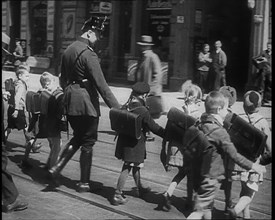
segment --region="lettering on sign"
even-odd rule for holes
[[[163,9],[171,9],[172,7],[171,0],[148,0],[147,5],[147,10]]]

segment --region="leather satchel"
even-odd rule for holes
[[[234,113],[229,113],[226,117],[224,122],[224,126],[228,132],[230,136],[231,140],[235,146],[238,152],[244,156],[248,159],[254,162],[256,161],[259,156],[263,153],[265,144],[266,143],[267,135],[246,121],[239,116]]]
[[[40,113],[46,115],[48,114],[49,101],[52,96],[52,94],[51,94],[45,90],[46,91],[42,91],[40,97],[41,98],[40,105],[41,105],[40,108],[41,108]]]
[[[28,91],[26,95],[26,108],[27,112],[33,113],[37,114],[35,113],[40,113],[41,105],[41,103],[40,94],[36,92],[32,91]]]
[[[174,107],[172,107],[169,111],[167,115],[168,120],[166,126],[165,131],[166,129],[166,137],[168,141],[172,141],[176,142],[180,144],[182,143],[182,137],[187,128],[191,127],[190,126],[195,124],[196,120],[196,119],[180,110]]]
[[[142,130],[142,123],[141,116],[125,109],[121,109],[111,108],[109,114],[111,125],[111,129],[115,131],[119,134],[122,134],[130,136],[134,138],[139,139],[141,138]]]

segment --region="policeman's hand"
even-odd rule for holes
[[[18,116],[18,110],[15,110],[13,114],[12,115],[13,118],[17,118]]]
[[[263,166],[259,164],[257,162],[252,164],[252,169],[258,173],[261,174],[266,173],[266,169],[265,166]]]

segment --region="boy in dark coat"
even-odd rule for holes
[[[154,133],[159,136],[164,137],[164,129],[155,122],[150,115],[149,110],[145,106],[145,101],[146,97],[150,90],[150,88],[148,84],[144,82],[137,82],[132,88],[132,92],[128,101],[123,107],[130,111],[139,115],[141,115],[142,125],[142,134],[140,139],[136,139],[127,135],[119,134],[117,142],[115,156],[119,159],[123,160],[124,162],[120,176],[118,180],[117,186],[112,202],[113,205],[125,204],[127,201],[123,194],[122,190],[125,184],[127,178],[131,170],[132,170],[134,180],[137,186],[139,197],[143,197],[144,194],[150,192],[150,187],[146,188],[142,186],[140,178],[140,168],[144,166],[144,159],[146,159],[146,132],[150,130]]]

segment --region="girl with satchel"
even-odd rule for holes
[[[148,84],[144,82],[137,82],[132,88],[132,92],[128,101],[124,106],[124,108],[128,109],[132,112],[141,116],[142,124],[142,130],[140,138],[138,139],[127,134],[119,133],[117,142],[116,147],[115,156],[119,159],[124,161],[120,175],[118,179],[116,190],[111,203],[114,205],[120,205],[125,204],[127,200],[122,191],[126,182],[126,180],[131,170],[132,170],[134,180],[136,184],[137,188],[137,192],[138,196],[142,198],[146,193],[150,192],[151,189],[148,187],[144,187],[141,183],[140,172],[140,168],[144,167],[144,161],[146,158],[146,132],[150,130],[157,135],[164,138],[164,129],[156,123],[150,115],[149,111],[145,106],[145,101],[146,97],[149,92],[150,88]]]

